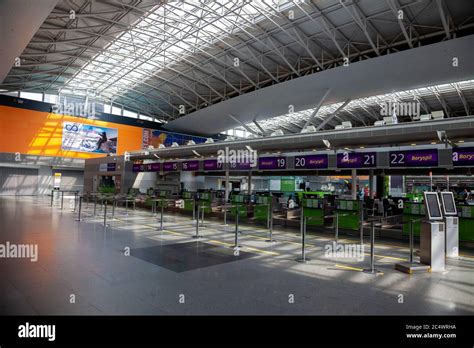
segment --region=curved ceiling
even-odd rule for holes
[[[150,116],[159,122],[170,122],[170,128],[185,129],[188,117],[212,113],[213,130],[220,131],[235,125],[237,121],[221,123],[224,116],[214,113],[214,107],[236,99],[243,100],[247,93],[259,92],[268,99],[266,90],[275,91],[274,87],[337,70],[346,61],[350,67],[391,56],[468,36],[474,32],[474,8],[471,0],[343,0],[295,0],[223,1],[83,0],[59,0],[57,5],[46,18],[21,55],[21,66],[4,65],[11,70],[0,85],[0,90],[71,94],[92,101],[102,102]],[[296,109],[317,104],[318,90],[303,95],[293,103]],[[271,97],[276,109],[281,110],[288,102],[286,93],[280,92]],[[260,118],[267,116],[255,109],[248,110],[250,116]],[[332,101],[352,93],[346,92],[328,96]],[[6,32],[7,37],[15,39],[17,33]],[[410,88],[427,82],[418,79]],[[9,13],[1,11],[1,23]],[[315,89],[328,87],[323,85],[314,85]],[[212,126],[202,132],[210,133]]]
[[[204,135],[211,135],[240,125],[236,119],[243,123],[248,123],[254,120],[266,119],[288,113],[289,105],[293,106],[295,111],[304,110],[313,107],[324,97],[323,104],[330,104],[363,97],[462,80],[474,79],[474,35],[430,45],[354,63],[295,79],[239,96],[195,112],[168,123],[165,128],[173,131],[186,132],[197,132]],[[453,57],[458,59],[459,66],[453,67]]]

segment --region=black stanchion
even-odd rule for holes
[[[370,250],[370,267],[371,268],[362,270],[366,273],[377,275],[383,273],[375,269],[375,253],[374,249],[375,243],[375,222],[373,221],[372,220],[371,224],[370,241],[371,239]]]
[[[82,201],[83,197],[81,196],[79,196],[79,205],[78,218],[74,221],[81,221],[81,215],[82,205]]]
[[[194,236],[192,237],[198,239],[202,237],[203,236],[199,235],[199,205],[197,205],[197,209],[196,224],[196,232]]]
[[[272,203],[270,203],[269,208],[269,239],[266,240],[266,242],[275,242],[277,241],[273,240],[273,208]]]
[[[308,217],[304,217],[302,220],[303,225],[302,226],[302,233],[301,238],[302,242],[301,257],[296,259],[297,262],[306,263],[311,260],[307,258],[306,259],[305,250],[305,240],[307,221]]]
[[[97,195],[95,195],[94,198],[94,206],[93,215],[95,218],[96,214],[97,198]]]
[[[106,227],[108,226],[107,223],[107,199],[105,199],[103,200],[104,204],[104,220],[103,224],[105,228]]]
[[[239,244],[239,236],[238,238],[239,230],[239,205],[236,205],[235,208],[236,208],[235,225],[235,235],[234,246],[231,247],[234,248],[239,248],[242,246],[240,245]]]
[[[64,191],[61,191],[61,210],[63,210],[63,206],[64,196]]]
[[[54,193],[56,191],[52,190],[51,193],[51,201],[50,206],[53,207]]]
[[[159,230],[162,231],[163,231],[163,223],[164,207],[164,203],[162,199],[161,204],[161,210],[160,225]]]

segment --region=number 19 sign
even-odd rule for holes
[[[377,163],[376,158],[376,152],[366,152],[362,153],[350,152],[346,152],[342,153],[337,153],[337,168],[352,168],[350,169],[358,168],[372,168],[376,167]]]

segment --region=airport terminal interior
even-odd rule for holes
[[[22,1],[0,2],[0,263],[1,284],[0,315],[474,315],[474,8],[472,0],[278,0],[244,1],[58,0]]]

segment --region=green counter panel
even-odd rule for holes
[[[323,213],[325,212],[321,209],[315,208],[305,208],[304,211],[304,216],[307,217],[315,217],[319,219],[310,219],[307,221],[307,225],[316,226],[323,226],[324,224]]]
[[[191,199],[184,199],[184,210],[189,211],[193,211],[193,207],[194,201]]]
[[[418,220],[424,216],[420,215],[404,214],[403,217],[403,222],[407,222],[411,220]],[[420,234],[421,226],[421,222],[419,221],[413,223],[414,235],[415,236],[419,236]],[[403,235],[409,236],[409,223],[404,223],[403,228]]]
[[[466,218],[459,218],[459,237],[460,241],[465,241],[474,242],[474,219]]]
[[[359,230],[359,223],[360,217],[358,212],[354,212],[345,210],[336,210],[336,212],[340,214],[339,217],[339,229],[355,230]],[[344,214],[346,216],[341,216]]]
[[[242,204],[234,203],[232,203],[239,206],[239,219],[247,219],[247,212],[246,205]],[[230,210],[230,214],[234,217],[236,214],[237,207],[232,207]]]
[[[254,206],[254,219],[258,221],[261,221],[266,222],[268,218],[268,205],[258,205],[258,204]]]

